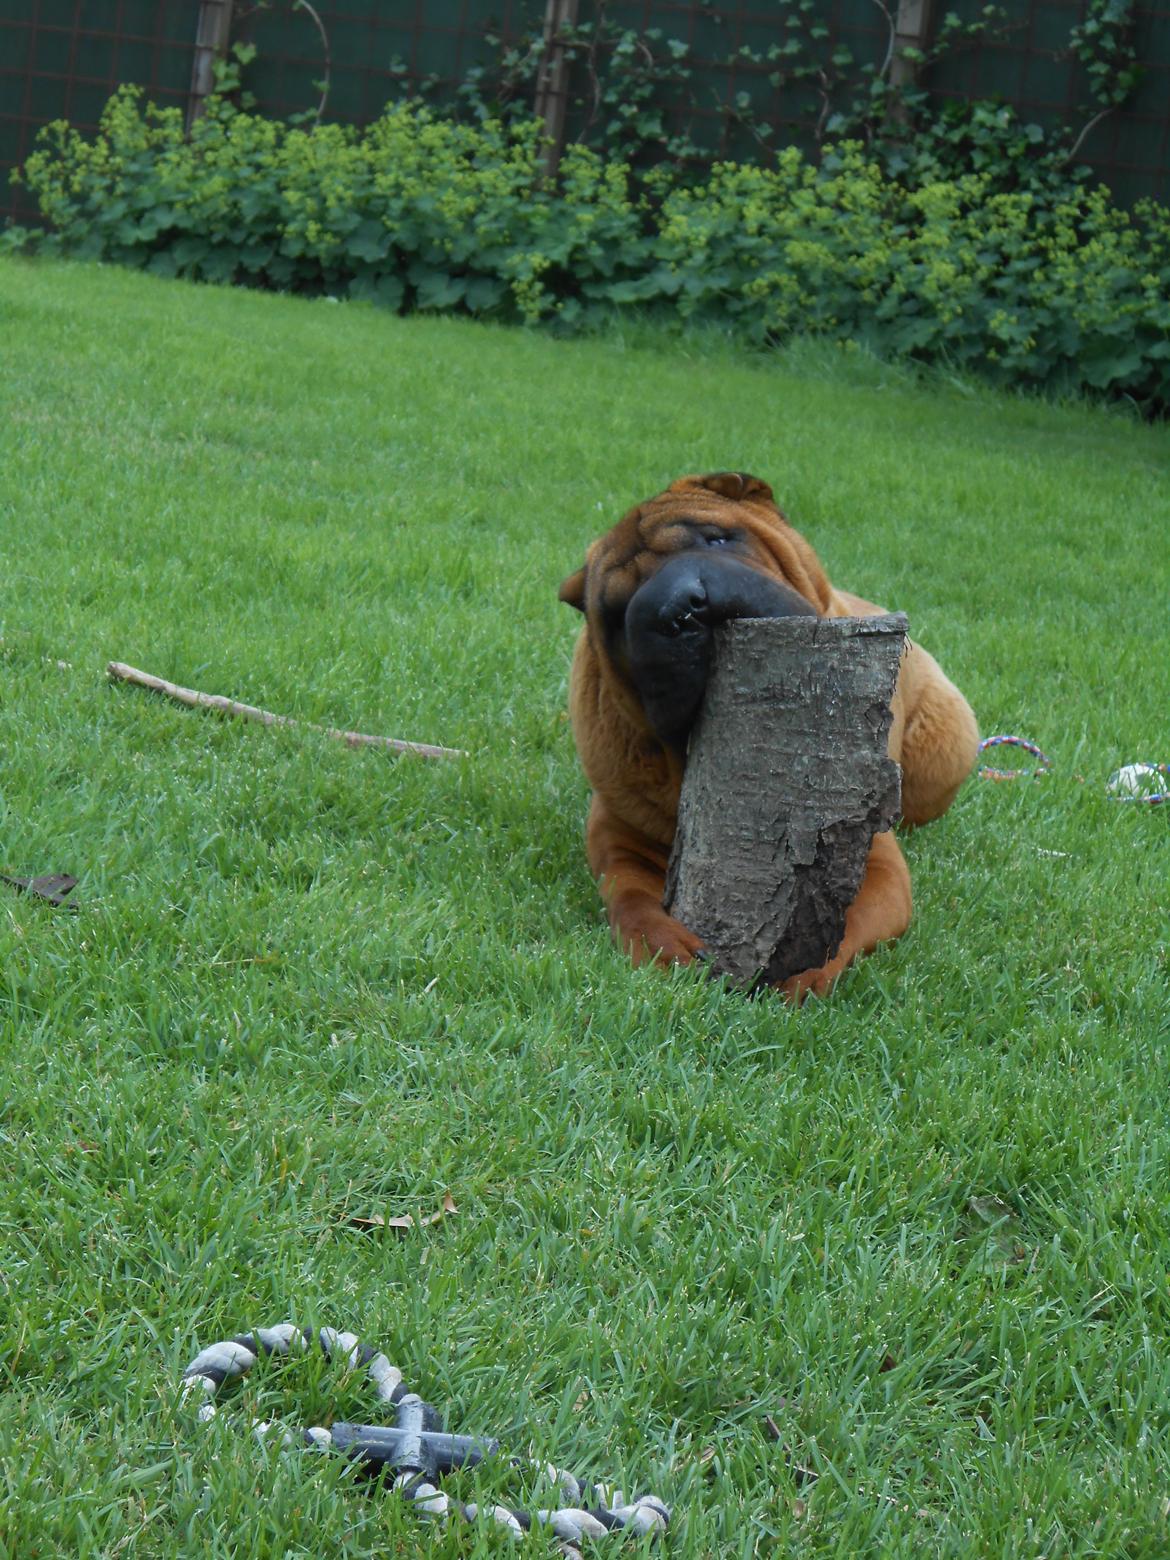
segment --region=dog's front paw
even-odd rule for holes
[[[776,988],[785,1000],[799,1006],[808,996],[825,997],[849,961],[836,958],[821,967],[801,972],[787,979]]]
[[[648,907],[631,916],[624,916],[614,930],[635,966],[651,961],[663,965],[675,964],[688,965],[703,951],[703,940],[659,907]]]

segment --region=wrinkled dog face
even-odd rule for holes
[[[827,608],[829,585],[810,547],[781,517],[766,483],[740,473],[718,473],[682,479],[659,496],[637,507],[589,549],[585,566],[562,584],[560,598],[584,612],[596,651],[636,695],[647,724],[660,741],[681,751],[701,704],[709,670],[714,629],[735,618],[815,615]]]

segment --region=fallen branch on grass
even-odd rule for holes
[[[183,687],[121,662],[111,661],[106,668],[110,678],[154,690],[190,707],[211,709],[268,726],[304,727],[343,742],[350,747],[373,746],[429,758],[460,758],[469,756],[466,751],[306,723],[225,697]]]

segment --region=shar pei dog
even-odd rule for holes
[[[723,472],[681,478],[661,494],[637,506],[588,549],[584,566],[563,581],[559,598],[585,615],[570,678],[570,711],[576,746],[593,791],[586,832],[587,858],[605,901],[613,936],[635,962],[688,963],[702,954],[701,939],[662,908],[665,874],[675,830],[688,733],[702,703],[715,627],[731,618],[813,614],[829,617],[873,615],[884,609],[834,587],[810,544],[787,522],[766,483],[745,473]],[[979,733],[970,706],[927,651],[908,640],[893,700],[889,752],[902,770],[902,818],[907,826],[927,823],[945,812],[975,761]],[[873,841],[860,890],[848,911],[843,942],[826,964],[793,976],[781,989],[791,999],[824,993],[852,959],[903,933],[911,917],[911,882],[903,853],[892,833],[878,833]]]

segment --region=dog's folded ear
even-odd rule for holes
[[[749,474],[740,472],[723,471],[708,474],[687,476],[672,483],[670,491],[685,491],[689,489],[706,489],[734,501],[757,499],[767,502],[774,502],[772,489],[763,480]]]
[[[584,614],[585,608],[585,584],[586,574],[583,566],[565,579],[560,586],[558,594],[560,602],[568,604]]]

